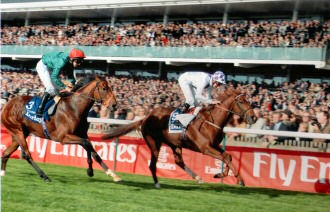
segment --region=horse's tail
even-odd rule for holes
[[[134,130],[139,128],[143,121],[143,119],[138,121],[137,121],[127,125],[123,125],[117,128],[112,130],[108,133],[107,134],[102,136],[102,139],[111,139],[117,137],[119,137],[128,133]]]

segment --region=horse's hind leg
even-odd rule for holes
[[[50,178],[44,173],[34,161],[32,158],[31,153],[29,152],[26,140],[26,136],[24,136],[24,134],[19,132],[15,135],[12,134],[13,143],[17,143],[20,144],[22,151],[24,151],[25,155],[25,158],[30,165],[37,171],[40,177],[44,179],[44,181],[49,182],[51,182]]]
[[[148,146],[151,151],[151,160],[149,166],[149,168],[152,174],[156,189],[161,187],[158,179],[156,171],[157,171],[157,166],[156,166],[159,154],[159,152],[162,144],[160,141],[157,145],[156,139],[155,141],[149,134],[148,136],[144,136],[144,138]]]
[[[24,142],[21,143],[21,147],[22,149],[25,153],[25,158],[30,165],[37,171],[40,177],[44,179],[45,182],[51,182],[51,180],[40,168],[34,161],[32,157],[30,152],[29,152],[27,144],[25,139],[24,137]]]
[[[8,161],[13,152],[14,152],[18,149],[19,145],[18,142],[17,142],[13,140],[11,145],[7,147],[7,148],[4,152],[2,158],[1,171],[0,175],[3,176],[5,176],[6,170],[7,161]]]
[[[204,183],[204,180],[194,172],[187,166],[185,164],[183,160],[182,153],[182,149],[178,147],[173,147],[172,150],[173,151],[176,164],[186,172],[194,179],[199,183]]]

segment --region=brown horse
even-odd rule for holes
[[[160,187],[156,173],[156,165],[159,153],[162,143],[167,144],[172,150],[174,154],[176,164],[189,174],[194,179],[200,183],[204,182],[201,178],[185,165],[182,155],[182,148],[186,148],[196,152],[201,152],[201,153],[223,161],[226,165],[224,173],[218,173],[213,177],[218,178],[227,176],[230,168],[240,185],[245,185],[243,180],[238,171],[233,167],[231,155],[227,153],[219,146],[224,136],[223,129],[233,114],[238,114],[246,120],[250,125],[256,121],[256,117],[251,106],[242,93],[232,88],[229,88],[219,94],[219,98],[223,103],[219,105],[210,105],[202,109],[194,120],[191,122],[186,131],[186,140],[181,133],[170,134],[168,128],[170,115],[174,109],[164,108],[156,108],[144,119],[128,125],[124,125],[102,137],[108,139],[121,136],[135,129],[141,130],[143,136],[151,152],[151,158],[150,167],[156,188]]]
[[[101,102],[104,106],[108,107],[112,110],[116,110],[117,104],[116,99],[106,80],[97,76],[94,80],[76,90],[73,94],[62,98],[58,104],[56,113],[50,120],[45,123],[48,129],[50,139],[54,141],[59,142],[63,145],[66,144],[80,144],[87,152],[87,161],[89,165],[87,172],[88,176],[93,177],[92,157],[101,165],[108,175],[113,177],[115,182],[122,180],[109,169],[96,152],[91,143],[87,134],[89,125],[87,121],[88,113],[94,102]],[[46,182],[51,182],[50,178],[43,172],[33,160],[29,151],[26,139],[30,133],[42,138],[47,138],[42,125],[32,121],[24,116],[26,109],[26,105],[32,97],[30,96],[17,96],[7,103],[2,110],[1,119],[3,126],[5,126],[12,137],[12,143],[5,151],[2,158],[1,175],[5,175],[6,165],[9,158],[20,146],[22,150],[25,154],[25,158]]]

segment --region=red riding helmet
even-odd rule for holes
[[[70,59],[77,58],[84,58],[86,57],[83,51],[79,49],[76,48],[74,49],[70,52],[69,58],[70,56]]]

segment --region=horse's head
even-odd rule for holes
[[[249,124],[253,124],[256,122],[257,118],[251,105],[246,98],[244,93],[241,93],[237,95],[234,100],[233,112],[238,115],[244,118],[245,121]]]
[[[108,108],[110,107],[110,110],[113,111],[117,109],[117,102],[114,94],[111,88],[106,80],[97,76],[96,75],[95,82],[96,80],[96,85],[94,91],[94,99],[98,102],[102,102],[102,104]]]
[[[245,96],[245,93],[242,93],[236,89],[232,88],[228,88],[223,91],[219,93],[218,92],[218,96],[219,100],[223,102],[219,107],[218,105],[218,107],[228,111],[229,112],[238,115],[244,119],[248,124],[252,124],[256,122],[257,118],[254,112],[252,107],[248,101]]]

